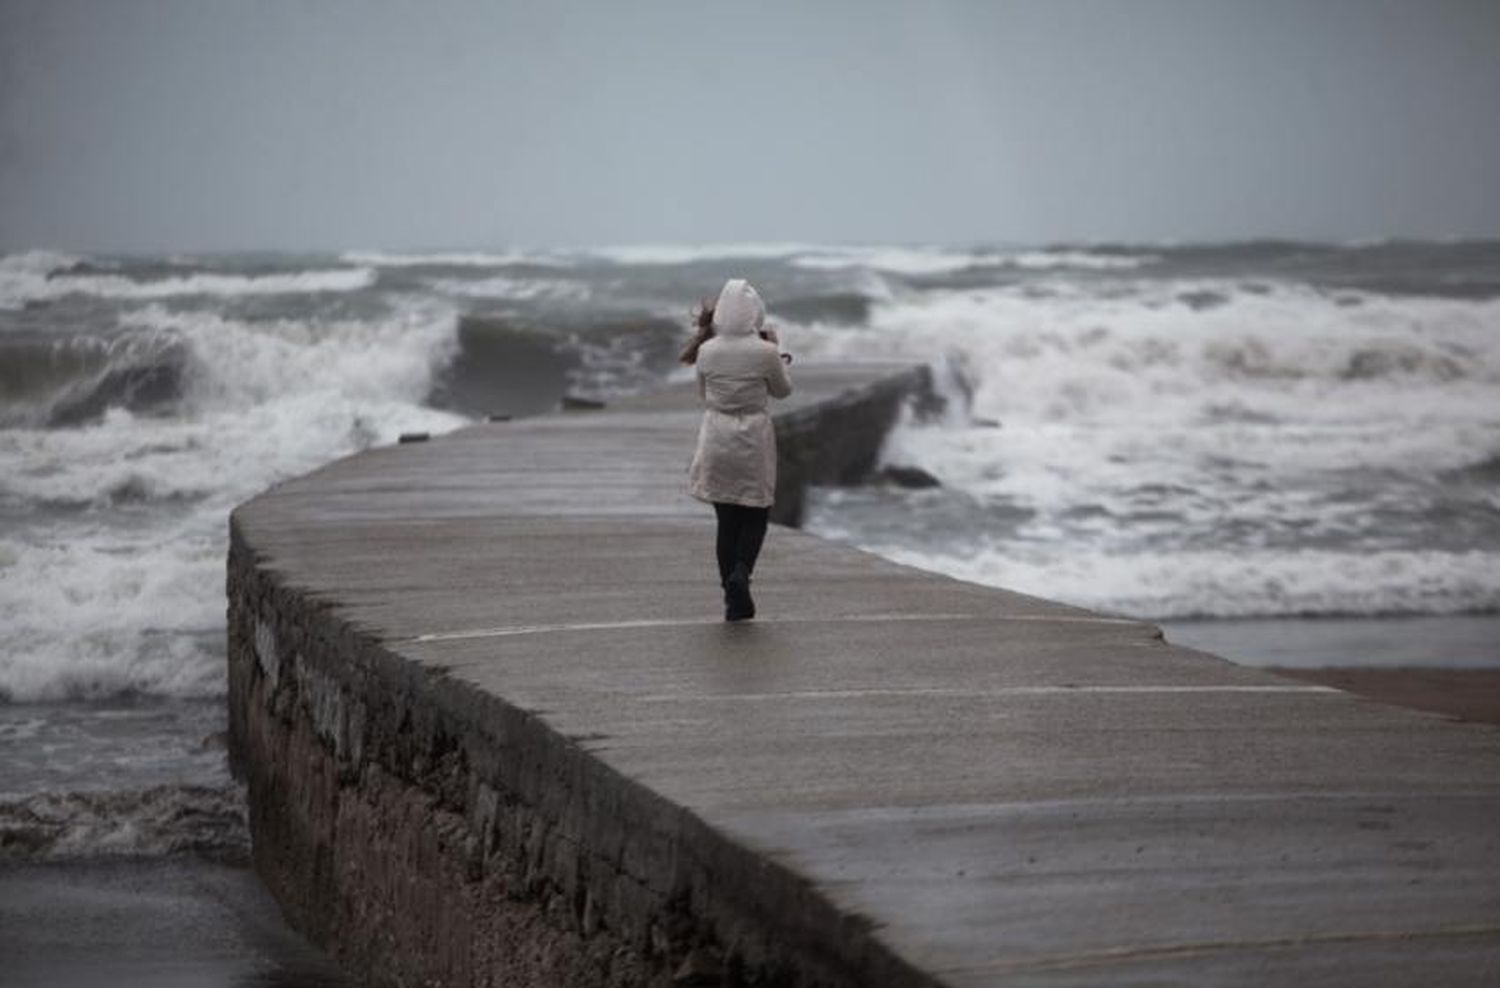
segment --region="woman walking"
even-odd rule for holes
[[[717,516],[716,554],[728,621],[746,620],[756,615],[749,581],[765,536],[776,483],[776,451],[774,427],[767,409],[768,397],[784,398],[792,392],[786,368],[791,356],[780,352],[776,330],[764,326],[765,306],[753,286],[741,279],[731,279],[725,284],[715,304],[698,312],[698,333],[680,356],[683,363],[696,366],[699,393],[706,405],[689,474],[691,495],[713,505]]]

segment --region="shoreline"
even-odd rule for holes
[[[1375,702],[1441,714],[1458,721],[1500,726],[1500,668],[1350,667],[1299,668],[1272,665],[1264,670],[1287,678],[1335,688]]]

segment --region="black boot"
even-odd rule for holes
[[[725,615],[726,621],[738,621],[755,617],[755,607],[750,592],[750,580],[748,568],[742,563],[737,563],[724,583],[726,608]]]

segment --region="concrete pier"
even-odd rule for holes
[[[372,450],[275,487],[234,512],[229,567],[231,747],[237,771],[248,780],[257,869],[293,923],[373,983],[470,985],[932,985],[1481,984],[1500,980],[1500,730],[1379,705],[1165,644],[1154,627],[920,572],[789,529],[773,529],[756,577],[757,621],[726,626],[712,565],[710,513],[682,492],[697,419],[695,395],[683,387],[604,409],[472,427],[433,441]],[[852,479],[869,466],[898,403],[923,377],[894,367],[797,367],[798,395],[778,419],[783,468],[778,517],[795,521],[803,483]]]

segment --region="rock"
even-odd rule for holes
[[[563,394],[560,403],[563,411],[585,411],[600,410],[606,407],[606,403],[600,400],[569,394]]]
[[[941,487],[941,481],[920,467],[892,465],[883,468],[879,474],[879,479],[890,484],[907,489],[923,489]]]

